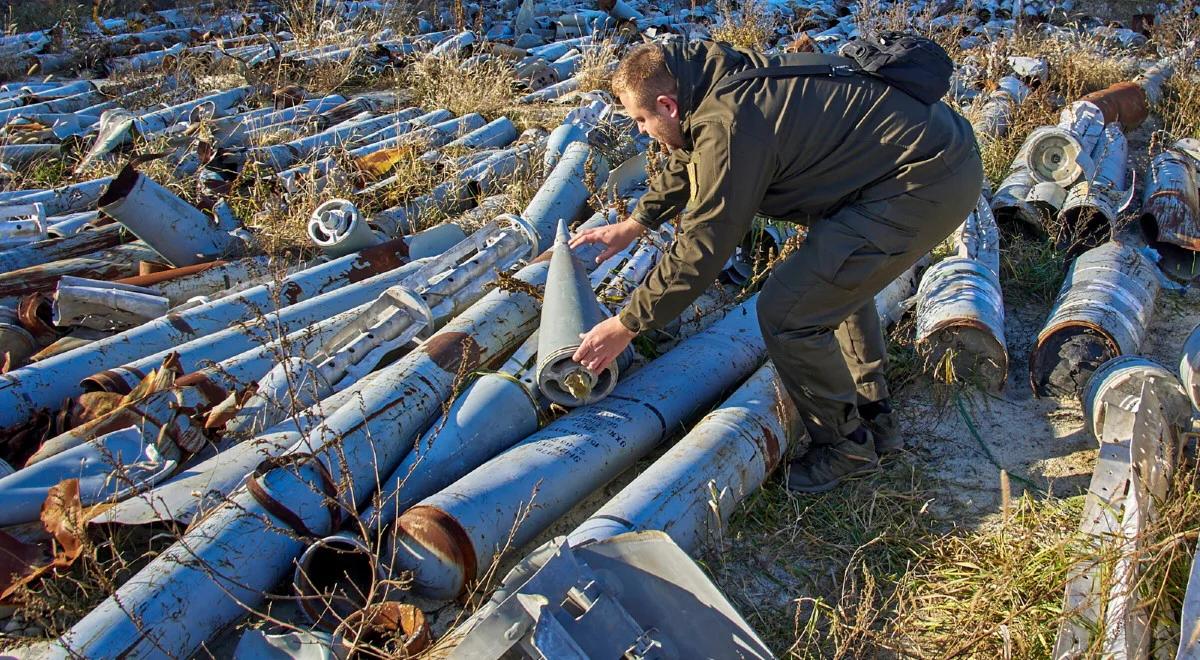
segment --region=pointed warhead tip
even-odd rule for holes
[[[555,244],[568,244],[570,240],[570,236],[565,219],[560,219],[557,229],[556,235]]]

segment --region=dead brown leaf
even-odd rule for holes
[[[49,490],[41,511],[42,524],[53,540],[54,554],[50,562],[45,562],[46,553],[36,545],[20,541],[0,531],[0,603],[5,603],[21,587],[32,582],[48,572],[70,567],[82,553],[86,545],[85,517],[79,494],[79,483],[76,478],[60,482]]]

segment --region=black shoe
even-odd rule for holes
[[[864,423],[873,434],[875,441],[875,448],[878,454],[885,455],[902,450],[905,446],[904,440],[899,435],[897,426],[889,398],[869,403],[858,406],[858,412]]]
[[[879,461],[871,431],[861,426],[840,442],[833,445],[814,446],[800,459],[789,464],[786,486],[791,490],[806,493],[818,493],[828,491],[846,479],[871,473],[878,469]]]

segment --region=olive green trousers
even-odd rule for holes
[[[974,145],[961,155],[937,168],[938,180],[922,186],[918,181],[905,193],[885,199],[872,199],[868,188],[858,199],[811,225],[805,242],[792,255],[775,265],[757,300],[759,320],[769,355],[779,372],[784,386],[802,413],[815,444],[835,444],[861,424],[856,406],[890,397],[886,384],[887,348],[873,297],[955,230],[979,201],[983,170]]]

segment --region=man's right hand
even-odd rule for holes
[[[607,247],[596,259],[596,263],[600,263],[622,251],[646,230],[645,226],[633,219],[628,219],[615,224],[587,229],[579,233],[571,240],[570,247],[574,249],[582,245],[593,243],[601,243]]]

